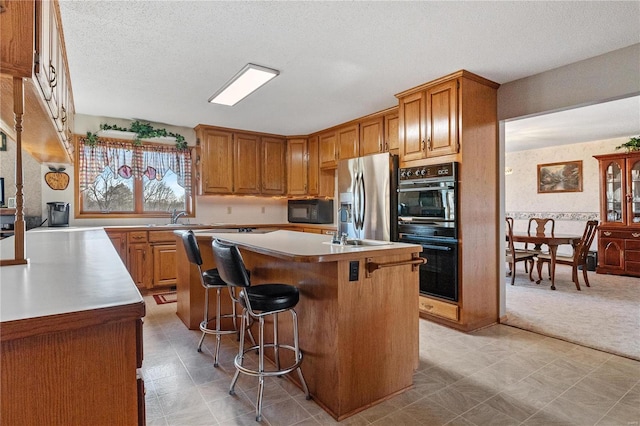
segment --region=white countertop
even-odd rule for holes
[[[378,245],[355,246],[330,244],[332,236],[328,235],[281,230],[265,233],[217,233],[213,230],[194,231],[196,236],[201,237],[217,238],[224,241],[232,243],[263,253],[274,255],[278,257],[289,258],[300,261],[327,261],[344,257],[339,255],[352,255],[356,254],[371,255],[375,252],[390,251],[401,249],[411,249],[417,252],[423,251],[420,245],[395,242],[389,242],[373,241],[372,244],[382,244]],[[363,240],[366,242],[371,240]]]
[[[143,302],[142,297],[103,228],[47,228],[34,232],[30,231],[26,233],[26,256],[30,262],[26,265],[4,266],[0,268],[0,322],[11,321],[134,304]],[[13,252],[13,238],[0,240],[0,246],[3,257],[9,252]]]

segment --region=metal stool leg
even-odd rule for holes
[[[208,320],[209,294],[209,288],[205,288],[205,298],[204,315],[204,319],[200,326],[200,327],[202,331],[203,325],[206,329]],[[205,331],[203,329],[202,334],[197,349],[198,352],[202,352],[201,348],[205,337],[206,335]]]
[[[244,339],[245,329],[247,328],[248,320],[248,314],[245,309],[243,311],[241,321],[240,333],[239,348],[238,354],[235,359],[238,364],[243,365],[244,355]],[[230,386],[229,395],[235,395],[235,386],[239,377],[240,371],[237,367]]]
[[[301,360],[302,357],[299,346],[299,340],[298,327],[297,314],[294,309],[290,310],[292,317],[293,329],[294,343],[294,347],[295,355],[297,360]],[[298,365],[297,372],[304,391],[306,399],[309,400],[311,399],[310,393],[308,387],[304,378],[300,367]]]
[[[279,348],[278,341],[278,315],[277,313],[273,315],[273,338],[274,358],[276,366],[276,370],[280,370]],[[283,376],[278,376],[281,377]]]
[[[261,421],[261,416],[262,402],[264,386],[264,318],[260,316],[259,321],[259,377],[258,392],[256,406],[256,421]]]
[[[217,287],[216,292],[216,345],[214,355],[214,367],[219,367],[218,361],[221,342],[221,336],[220,332],[221,328],[221,289]]]

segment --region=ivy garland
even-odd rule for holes
[[[176,148],[179,150],[187,150],[187,143],[184,137],[178,133],[169,132],[165,129],[154,129],[149,122],[145,123],[136,120],[131,123],[130,128],[124,128],[116,125],[102,124],[100,126],[100,130],[112,130],[135,133],[136,135],[133,141],[133,145],[138,146],[142,146],[142,139],[148,139],[160,137],[174,137],[176,140]],[[85,140],[85,143],[90,146],[95,146],[99,141],[99,137],[97,133],[87,132]]]

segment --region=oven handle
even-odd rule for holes
[[[403,188],[398,188],[398,192],[418,192],[435,191],[439,191],[455,189],[451,186],[449,186],[443,187],[444,186],[432,187],[421,187],[415,186],[417,187]]]
[[[450,247],[446,246],[441,246],[426,244],[421,244],[423,248],[424,248],[432,250],[445,251],[449,251],[454,250]]]

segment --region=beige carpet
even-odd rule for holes
[[[556,291],[550,290],[550,281],[546,278],[538,285],[530,281],[523,269],[523,264],[518,264],[515,286],[511,286],[509,277],[506,287],[506,305],[507,317],[506,324],[622,356],[640,360],[640,278],[625,277],[599,274],[588,272],[591,287],[586,287],[580,275],[581,291],[577,291],[571,279],[571,267],[558,265],[556,272]]]

